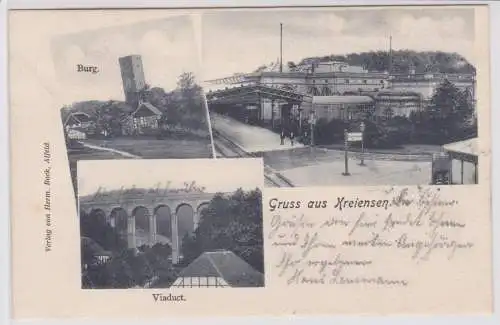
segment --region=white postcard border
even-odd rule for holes
[[[328,317],[260,318],[237,318],[238,324],[250,324],[254,322],[269,321],[269,324],[330,324],[334,321],[343,324],[399,324],[403,321],[407,324],[421,324],[422,320],[432,324],[497,324],[500,320],[500,304],[498,299],[494,299],[496,312],[494,316],[488,317],[383,317],[360,318],[354,317]],[[91,0],[69,1],[58,0],[48,1],[20,0],[18,1],[0,2],[0,12],[2,18],[6,17],[6,8],[31,8],[64,7],[68,8],[112,7],[153,7],[166,6],[170,7],[207,5],[207,1],[191,1],[187,4],[182,1],[173,1],[165,2],[149,0],[145,1],[132,1],[128,0],[118,1]],[[4,158],[0,163],[0,168],[3,174],[0,184],[0,194],[4,208],[9,206],[9,168],[8,115],[7,74],[3,74],[0,80],[0,89],[4,90],[2,94],[1,117],[2,125],[0,135],[0,145]],[[1,298],[1,306],[0,314],[5,316],[1,319],[8,322],[10,291],[9,281],[10,277],[10,245],[9,212],[4,209],[0,235],[7,245],[0,255],[0,265],[2,265]],[[491,33],[491,88],[500,87],[500,63],[498,59],[500,55],[500,43],[495,33]],[[306,5],[347,4],[347,1],[325,1],[321,0],[299,1],[245,1],[238,1],[238,6],[253,5],[295,5],[299,4]],[[460,4],[472,3],[476,4],[485,3],[477,1],[375,1],[349,1],[348,5],[363,4],[377,5],[386,4],[445,4],[449,3]],[[500,274],[500,222],[493,216],[493,240],[494,262],[494,274]],[[223,319],[214,318],[209,320],[205,319],[201,320],[169,319],[174,324],[234,324],[235,318]],[[491,25],[490,30],[500,30],[500,4],[491,2],[490,6],[491,16]],[[4,67],[3,71],[7,71],[6,36],[6,19],[1,20],[1,41],[3,51],[0,56]],[[491,104],[492,121],[499,121],[500,113],[493,108],[500,106],[500,93],[492,90]],[[500,131],[492,130],[492,149],[493,156],[492,167],[500,158],[494,140],[500,135]],[[493,190],[492,197],[495,197],[496,187],[500,182],[500,177],[493,171]],[[217,5],[221,6],[234,5],[233,1],[210,1],[211,6]],[[498,200],[493,200],[493,215],[498,214],[500,204]],[[51,321],[31,320],[31,324],[53,324],[58,322]],[[494,281],[495,291],[495,297],[500,294],[500,281]],[[87,324],[82,321],[72,321],[64,320],[64,324]],[[119,324],[135,324],[140,322],[127,322],[120,321]],[[107,321],[96,323],[109,324],[116,323]],[[151,322],[146,324],[160,324],[159,321]],[[160,323],[165,324],[166,318]],[[144,320],[139,323],[144,324]]]

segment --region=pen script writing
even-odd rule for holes
[[[268,238],[273,250],[273,271],[289,285],[309,284],[332,285],[367,285],[393,287],[409,286],[412,282],[403,273],[397,273],[398,263],[411,263],[417,266],[438,259],[449,261],[460,258],[460,254],[473,248],[474,243],[466,239],[462,234],[467,227],[466,223],[453,217],[453,209],[459,209],[459,201],[441,198],[439,189],[427,189],[419,188],[411,192],[407,189],[393,189],[383,192],[380,198],[338,197],[333,199],[318,201],[281,201],[276,198],[269,199],[267,203],[270,212]]]

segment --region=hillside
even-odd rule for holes
[[[408,72],[411,64],[414,65],[417,73],[431,72],[454,73],[471,73],[475,72],[475,67],[469,63],[466,59],[457,53],[451,53],[436,51],[419,52],[411,50],[398,50],[393,52],[393,72],[399,72],[404,73]],[[389,70],[389,53],[385,51],[353,53],[343,55],[331,55],[320,57],[313,57],[305,58],[300,61],[299,65],[313,62],[340,61],[356,66],[362,66],[371,71],[383,72]]]

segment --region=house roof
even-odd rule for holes
[[[459,153],[477,156],[479,155],[478,144],[478,138],[473,138],[466,140],[452,143],[443,145],[444,150]]]
[[[313,96],[312,103],[315,104],[325,105],[338,104],[361,104],[372,103],[373,99],[369,96],[364,96],[346,95],[348,96],[342,95],[335,96]]]
[[[162,115],[162,112],[157,108],[155,106],[148,102],[141,102],[138,106],[138,108],[131,114],[134,115],[142,108],[145,107],[156,115]]]
[[[181,272],[179,278],[190,277],[209,277],[207,276],[219,277],[223,279],[232,287],[249,287],[262,286],[264,283],[264,275],[256,270],[245,261],[231,251],[225,250],[217,250],[219,251],[206,252],[201,255],[185,268]]]

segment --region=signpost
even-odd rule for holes
[[[357,142],[362,141],[362,133],[360,132],[348,132],[347,135],[347,141],[350,142]]]
[[[275,101],[273,100],[271,100],[271,113],[272,129],[276,128],[275,127]]]
[[[348,170],[348,152],[349,142],[361,142],[362,149],[360,166],[365,166],[364,159],[364,139],[365,123],[361,122],[360,126],[361,132],[348,132],[346,128],[344,131],[344,136],[345,142],[344,140],[345,152],[345,171],[341,174],[348,177],[350,174]]]

